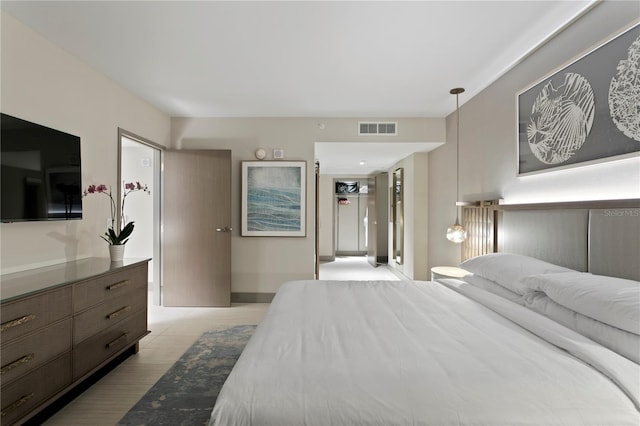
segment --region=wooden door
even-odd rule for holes
[[[231,150],[175,150],[164,152],[163,171],[163,225],[162,248],[163,306],[230,306],[231,278]]]

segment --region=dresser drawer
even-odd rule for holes
[[[1,317],[0,336],[2,342],[6,342],[12,339],[20,337],[29,332],[71,315],[72,298],[71,300],[72,290],[70,286],[66,286],[58,289],[37,294],[38,295],[30,296],[15,301],[2,304],[0,308],[0,319]]]
[[[147,281],[148,267],[146,263],[134,267],[101,276],[95,279],[81,283],[75,284],[74,305],[74,312],[78,312],[102,302],[110,298],[119,296],[130,292],[136,289],[147,288]]]
[[[25,374],[47,362],[53,358],[63,353],[71,350],[71,331],[72,322],[71,317],[44,328],[40,331],[2,345],[1,349],[2,359],[1,357],[2,365],[0,369],[0,377],[3,384],[9,382],[15,378]]]
[[[55,394],[60,391],[71,383],[71,356],[69,352],[33,371],[19,380],[2,387],[1,396],[0,395],[2,414],[1,420],[3,425],[8,425],[29,413],[29,412]]]
[[[144,336],[147,332],[147,314],[146,309],[143,311],[136,312],[127,319],[105,330],[99,334],[82,342],[74,348],[73,355],[73,374],[74,380],[79,378],[93,369],[105,360],[117,352],[129,346]]]
[[[140,310],[146,310],[148,296],[144,290],[138,290],[129,294],[125,294],[108,300],[101,304],[76,315],[74,321],[73,341],[75,345],[109,327],[119,322],[127,319]]]

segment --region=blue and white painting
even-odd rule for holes
[[[305,171],[303,162],[244,162],[243,167],[243,235],[252,236],[304,236],[305,232],[304,225],[305,220],[304,211],[305,196],[304,191]]]

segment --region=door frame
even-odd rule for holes
[[[118,127],[118,150],[117,173],[118,183],[117,199],[119,200],[117,208],[117,218],[121,217],[120,207],[122,204],[122,193],[123,189],[121,184],[122,180],[122,138],[125,137],[136,142],[154,149],[154,167],[153,188],[157,188],[154,193],[153,220],[153,280],[151,287],[154,305],[161,305],[162,299],[161,251],[161,226],[162,222],[161,211],[162,200],[161,181],[161,171],[162,157],[165,147],[133,133]]]
[[[320,258],[319,251],[320,247],[319,242],[319,207],[320,197],[319,193],[320,185],[320,162],[316,160],[314,169],[315,171],[315,219],[314,236],[315,240],[314,245],[315,249],[314,264],[314,276],[316,280],[319,280],[320,262]]]

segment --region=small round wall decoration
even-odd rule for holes
[[[579,74],[575,73],[566,73],[561,84],[556,88],[550,80],[540,91],[534,102],[527,131],[528,142],[532,152],[539,161],[546,164],[557,164],[565,162],[570,158],[581,148],[590,132],[595,117],[595,103],[593,90],[588,80]]]
[[[610,113],[612,120],[620,131],[630,138],[640,142],[640,36],[631,45],[628,50],[628,58],[618,62],[617,73],[611,80],[608,99]]]
[[[257,159],[262,160],[266,157],[266,151],[262,148],[260,148],[256,150],[254,154]]]

